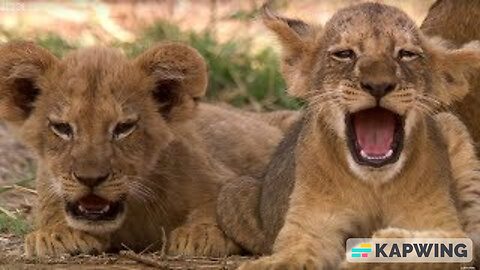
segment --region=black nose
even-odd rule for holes
[[[103,175],[84,175],[73,172],[73,176],[76,180],[85,185],[89,187],[93,187],[97,186],[109,178],[110,174],[108,173],[107,173]]]
[[[361,83],[361,85],[362,89],[368,92],[373,96],[378,99],[379,99],[386,95],[390,92],[395,89],[396,85],[397,84],[391,83]]]

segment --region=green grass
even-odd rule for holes
[[[279,69],[279,58],[272,48],[264,48],[255,52],[251,48],[251,40],[247,39],[230,40],[222,43],[217,41],[211,32],[205,31],[200,33],[189,31],[183,32],[176,26],[163,22],[158,22],[144,31],[136,43],[115,44],[131,56],[136,56],[155,43],[160,41],[171,40],[181,41],[187,43],[199,51],[207,61],[209,68],[209,85],[207,94],[210,99],[224,101],[238,107],[248,106],[266,110],[272,110],[282,108],[297,109],[301,105],[298,101],[288,97],[285,92],[285,84]]]
[[[67,53],[69,51],[76,48],[76,47],[72,45],[68,42],[57,35],[53,34],[48,34],[44,36],[42,36],[37,38],[36,41],[40,46],[47,48],[55,55],[58,57],[60,57]]]
[[[23,218],[19,216],[15,217],[17,218],[10,217],[4,214],[0,214],[0,233],[9,233],[17,235],[24,235],[29,232],[31,228],[27,221]]]
[[[158,22],[138,34],[137,42],[125,43],[115,42],[109,45],[122,49],[128,56],[133,57],[137,56],[157,42],[169,40],[187,43],[198,50],[205,58],[209,67],[209,85],[206,97],[210,100],[226,102],[238,107],[247,107],[265,110],[273,110],[285,108],[296,109],[300,107],[300,102],[289,97],[285,92],[285,84],[279,69],[279,58],[273,49],[268,47],[258,50],[252,50],[252,42],[248,39],[237,39],[224,42],[219,42],[210,31],[200,32],[182,31],[174,25],[164,22]],[[57,56],[60,57],[69,51],[81,46],[74,44],[54,34],[36,37],[36,42],[49,50]],[[9,34],[8,38],[15,38],[15,34]]]
[[[6,210],[4,211],[8,211],[9,216],[4,212],[0,210],[0,233],[10,233],[21,236],[32,230],[29,224],[21,213],[17,213],[10,211]],[[5,192],[12,190],[15,186],[30,187],[34,183],[35,177],[35,164],[31,164],[26,168],[24,176],[16,181],[10,185],[0,186],[0,195]],[[4,207],[4,206],[0,204],[0,207]]]

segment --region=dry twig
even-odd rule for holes
[[[14,187],[12,188],[16,188],[14,189],[28,193],[35,194],[33,195],[38,195],[37,191],[33,189],[32,189],[22,186],[16,184],[12,186]]]
[[[2,212],[11,218],[16,219],[17,217],[10,211],[0,206],[0,212]]]
[[[149,257],[144,255],[138,254],[132,251],[120,251],[120,255],[127,258],[143,264],[146,265],[159,268],[162,269],[169,269],[168,265],[169,264],[163,261],[158,261],[158,259],[153,259]]]

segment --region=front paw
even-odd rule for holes
[[[249,261],[244,263],[239,266],[238,270],[309,270],[324,269],[317,264],[314,258],[299,255],[297,256],[283,256],[274,254],[274,255],[268,257],[264,257],[257,260]],[[329,269],[331,268],[324,268]]]
[[[88,234],[84,232],[76,230],[66,226],[55,226],[52,228],[43,228],[28,234],[25,238],[25,252],[28,257],[39,256],[37,257],[50,256],[55,256],[65,254],[75,255],[78,254],[97,254],[104,251],[108,248],[108,240]]]
[[[222,257],[235,254],[239,254],[240,249],[234,242],[227,238],[225,234],[214,224],[190,224],[179,227],[170,234],[168,253],[174,255],[199,256]]]

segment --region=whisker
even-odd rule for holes
[[[422,103],[416,103],[414,104],[414,108],[415,108],[421,112],[426,114],[429,115],[434,115],[439,112],[433,108],[429,107],[429,106]]]
[[[447,104],[444,102],[435,97],[425,94],[419,94],[421,95],[417,95],[416,98],[419,102],[424,103],[424,104],[429,103],[429,105],[432,105],[439,108],[444,109],[448,108],[448,104]]]
[[[132,197],[140,201],[146,210],[147,216],[151,217],[158,216],[157,212],[160,211],[160,213],[163,217],[167,217],[168,213],[165,206],[166,198],[161,198],[161,195],[156,193],[145,185],[137,181],[130,182],[130,184]],[[168,225],[168,219],[165,218],[164,221]]]

